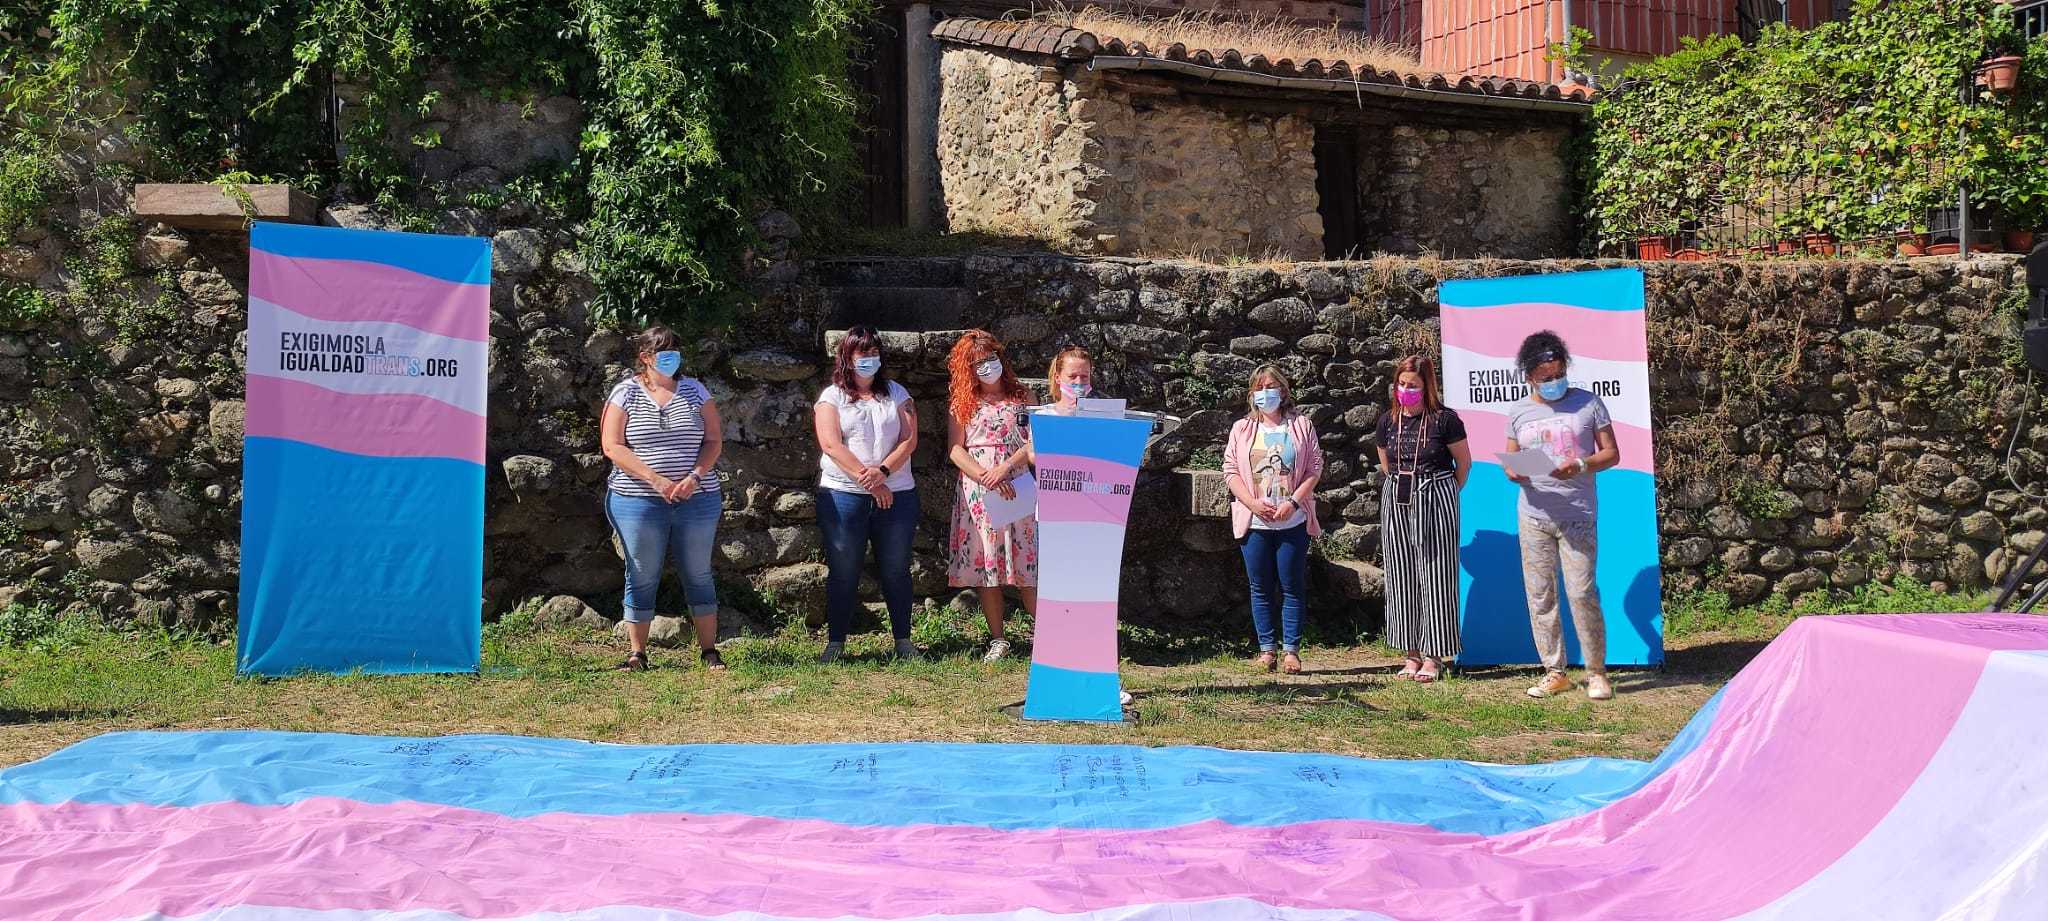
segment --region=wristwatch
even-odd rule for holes
[[[886,464],[877,464],[877,469],[886,477],[891,476],[892,474],[889,468]]]

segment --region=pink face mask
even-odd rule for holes
[[[1422,401],[1422,392],[1420,388],[1406,387],[1397,387],[1395,391],[1396,398],[1402,406],[1416,406]]]

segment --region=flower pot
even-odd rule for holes
[[[1960,254],[1960,245],[1956,242],[1934,243],[1927,247],[1927,255],[1934,256],[1947,256]],[[1987,243],[1971,243],[1971,253],[1993,253],[1997,251],[1996,245]]]
[[[2035,232],[2023,230],[2008,230],[2003,232],[2003,243],[2007,252],[2016,253],[2029,253],[2033,249],[2035,241]]]
[[[1778,255],[1792,255],[1798,253],[1800,249],[1800,245],[1799,241],[1793,240],[1780,240],[1775,242],[1772,252]]]
[[[1670,244],[1668,238],[1660,236],[1646,236],[1637,238],[1636,242],[1637,256],[1638,260],[1663,260],[1670,257]]]
[[[2016,55],[2003,55],[1983,62],[1974,72],[1975,84],[1996,95],[2008,95],[2016,90],[2022,58]]]
[[[1710,254],[1697,249],[1687,248],[1674,252],[1670,257],[1675,261],[1704,261],[1711,258]]]
[[[1831,256],[1837,253],[1837,241],[1831,234],[1815,233],[1809,233],[1804,236],[1803,241],[1806,250],[1809,254]]]
[[[1896,238],[1896,250],[1898,255],[1908,257],[1928,255],[1929,237],[1925,234],[1899,234]]]

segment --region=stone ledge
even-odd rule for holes
[[[140,184],[136,186],[134,210],[138,219],[188,229],[210,231],[240,231],[252,220],[315,225],[318,221],[319,201],[287,185],[245,185],[238,188],[248,199],[248,208],[223,185],[194,183],[190,184]]]
[[[1324,560],[1325,572],[1332,586],[1340,595],[1351,600],[1363,600],[1382,598],[1384,593],[1384,577],[1381,569],[1369,563],[1353,560]]]

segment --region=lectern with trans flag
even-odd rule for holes
[[[1031,417],[1036,457],[1040,580],[1027,699],[1022,714],[1026,719],[1122,721],[1118,672],[1117,599],[1125,532],[1136,476],[1152,426],[1151,420],[1041,414]]]

